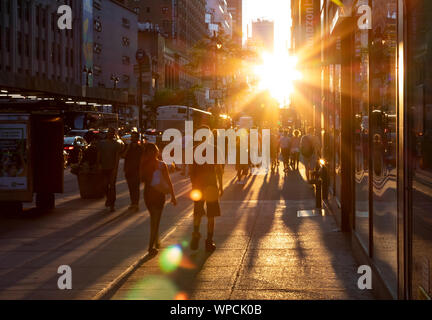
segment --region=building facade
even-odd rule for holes
[[[155,29],[159,30],[164,37],[173,41],[178,46],[184,49],[192,46],[206,35],[205,15],[206,11],[205,7],[206,5],[206,0],[119,0],[138,14],[138,19],[140,23],[148,23],[153,25]]]
[[[117,1],[100,1],[94,0],[93,13],[94,20],[93,43],[93,85],[99,87],[117,89],[127,95],[136,96],[136,78],[134,74],[135,55],[138,47],[138,29],[137,14]]]
[[[227,0],[228,8],[228,12],[231,14],[232,18],[232,37],[235,43],[236,43],[241,46],[242,46],[243,36],[243,11],[242,0]]]
[[[127,117],[135,103],[134,94],[135,82],[121,83],[123,75],[132,76],[130,70],[123,67],[108,65],[106,61],[114,58],[110,56],[117,48],[110,48],[113,39],[103,31],[116,35],[108,21],[114,21],[121,15],[120,11],[125,10],[132,15],[131,22],[136,24],[136,14],[123,7],[112,7],[110,11],[99,11],[103,9],[101,1],[93,0],[80,1],[76,0],[42,0],[34,1],[21,0],[17,1],[0,1],[0,86],[6,99],[10,98],[9,94],[16,93],[20,98],[45,99],[60,101],[68,101],[67,107],[103,111],[115,111]],[[59,29],[58,21],[62,14],[57,12],[60,5],[68,5],[71,9],[72,29]],[[133,45],[136,49],[137,37],[136,32],[128,34],[130,50],[134,51]],[[108,80],[112,73],[118,73],[120,78],[116,86],[124,90],[113,90],[114,82]],[[110,0],[102,3],[107,6],[119,6]],[[101,64],[100,69],[95,68],[95,62]],[[64,109],[64,103],[59,103],[59,109]],[[104,85],[98,86],[98,81]]]
[[[216,34],[219,30],[223,30],[224,33],[230,37],[232,37],[233,33],[233,18],[229,10],[226,0],[207,0],[206,6],[206,10],[207,14],[210,14],[210,23],[209,30],[213,24],[217,26]]]
[[[48,0],[30,1],[0,1],[0,85],[7,87],[28,90],[44,91],[62,94],[79,95],[82,80],[81,51],[81,42],[82,6],[74,5],[73,1],[65,1],[65,4],[72,5],[74,18],[72,30],[60,30],[57,26],[57,9],[59,5],[57,1]]]
[[[252,22],[252,41],[257,44],[263,51],[272,52],[274,51],[274,22],[265,20],[258,20]]]
[[[373,289],[378,297],[398,299],[431,299],[432,222],[429,218],[432,206],[432,161],[430,156],[431,134],[431,77],[428,73],[432,42],[432,8],[429,0],[359,0],[355,1],[343,1],[343,6],[338,6],[332,1],[320,1],[321,32],[315,45],[320,48],[320,80],[314,84],[320,88],[321,100],[318,129],[321,129],[322,147],[321,153],[327,162],[329,174],[328,185],[329,195],[326,204],[335,217],[342,231],[351,235],[353,251],[360,264],[369,265],[373,273]]]

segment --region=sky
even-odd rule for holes
[[[243,26],[244,40],[246,40],[247,25],[249,25],[249,37],[252,32],[252,21],[261,18],[275,21],[275,51],[278,52],[285,51],[288,46],[290,38],[290,27],[291,21],[290,14],[290,0],[243,0]]]

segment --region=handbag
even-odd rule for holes
[[[160,164],[159,164],[158,168],[153,172],[152,180],[150,186],[161,193],[165,194],[169,194],[171,191],[169,186],[162,172]]]

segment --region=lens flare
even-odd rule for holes
[[[159,260],[159,264],[162,271],[166,273],[170,273],[174,271],[179,267],[182,260],[183,254],[182,249],[180,245],[174,245],[167,247],[161,254]]]
[[[174,300],[188,300],[188,297],[186,293],[184,292],[180,292],[175,296]]]
[[[202,198],[202,192],[199,190],[195,189],[191,191],[190,196],[191,200],[196,201],[200,201]]]
[[[263,63],[255,67],[254,71],[259,80],[259,90],[269,90],[273,97],[279,101],[282,104],[289,99],[294,90],[294,82],[301,79],[302,75],[296,68],[298,61],[297,57],[284,54],[274,54],[264,53],[262,57]]]
[[[179,266],[184,269],[195,269],[196,267],[196,266],[188,257],[184,256],[183,257],[181,261]]]
[[[180,293],[178,289],[174,283],[170,280],[163,276],[155,275],[150,275],[137,282],[128,292],[125,298],[128,300],[174,300]]]

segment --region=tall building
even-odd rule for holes
[[[48,0],[20,1],[0,1],[0,87],[6,92],[15,92],[25,96],[67,99],[71,102],[70,107],[76,101],[99,102],[103,104],[112,104],[112,110],[128,109],[134,103],[135,87],[132,65],[123,64],[123,55],[132,58],[136,52],[137,36],[136,28],[137,18],[135,13],[113,1],[83,0],[70,0],[66,1]],[[58,20],[61,15],[57,13],[59,6],[65,4],[72,8],[72,29],[59,29]],[[117,82],[110,80],[113,73],[120,78]],[[122,27],[123,17],[128,20],[128,27]],[[120,90],[112,90],[115,85]]]
[[[257,21],[252,21],[252,41],[258,45],[262,50],[270,52],[274,51],[274,21],[262,20],[258,19]]]
[[[136,81],[133,68],[138,41],[138,31],[137,14],[126,6],[117,1],[103,1],[93,0],[93,11],[94,25],[93,38],[94,42],[93,49],[93,86],[122,89],[130,89],[130,94],[135,95]]]
[[[242,0],[227,0],[228,6],[228,12],[231,13],[232,18],[233,34],[233,39],[237,44],[241,46],[242,45],[243,33],[243,23],[242,14],[243,16],[242,7]]]
[[[57,9],[59,5],[57,1],[51,0],[23,1],[0,1],[0,86],[11,87],[24,90],[35,90],[63,94],[78,95],[82,80],[81,50],[82,6],[78,4],[72,6],[74,16],[72,30],[60,30],[57,26]],[[69,4],[73,1],[64,1]]]
[[[185,49],[191,47],[206,35],[205,12],[206,0],[118,0],[126,5],[138,14],[138,22],[152,25],[154,29],[159,30],[162,35],[176,43],[180,47]]]
[[[211,15],[212,24],[217,25],[217,31],[223,30],[226,35],[232,37],[233,33],[233,18],[229,10],[226,0],[207,0],[206,9],[207,13]]]

